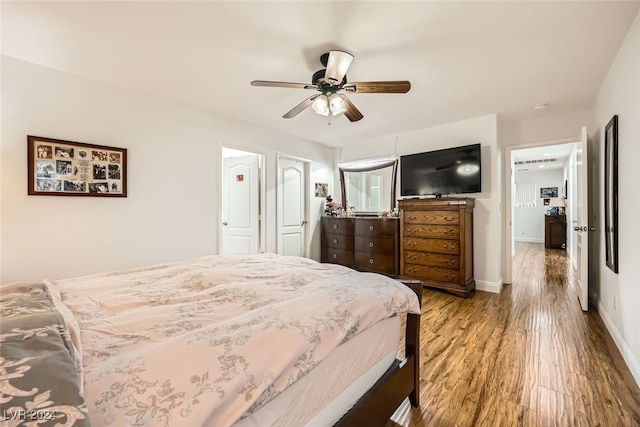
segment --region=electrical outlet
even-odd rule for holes
[[[614,310],[617,310],[617,296],[618,295],[614,294],[613,299],[613,306]]]

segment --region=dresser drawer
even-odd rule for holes
[[[409,224],[459,224],[460,220],[460,215],[458,211],[405,211],[403,214],[404,223]]]
[[[458,270],[460,266],[460,260],[458,255],[451,255],[434,253],[424,252],[405,251],[403,255],[404,256],[403,261],[406,264],[415,264],[438,267],[448,268]]]
[[[458,225],[430,225],[408,224],[404,227],[404,236],[411,237],[409,236],[429,238],[446,239],[459,240],[460,230]]]
[[[321,240],[321,244],[323,247],[330,248],[348,250],[353,250],[354,244],[353,235],[331,234],[324,234]]]
[[[431,252],[445,254],[452,254],[459,255],[460,251],[460,244],[458,241],[439,239],[406,238],[403,241],[403,249],[406,251],[418,251]]]
[[[394,236],[400,222],[396,219],[362,219],[357,220],[355,224],[355,234],[369,236],[367,235],[382,236]]]
[[[355,235],[355,249],[362,252],[369,253],[380,253],[395,254],[396,249],[394,239],[393,237],[373,237],[361,236]]]
[[[354,234],[354,222],[355,222],[353,218],[326,218],[325,216],[322,220],[325,234],[326,233]]]
[[[412,277],[416,277],[422,279],[435,280],[435,281],[451,283],[460,283],[460,278],[459,271],[444,268],[427,266],[412,264],[406,264],[402,273],[404,275],[408,275]]]
[[[396,273],[396,258],[392,253],[391,255],[376,253],[371,253],[356,251],[355,254],[355,265],[358,270],[375,272],[392,275]]]
[[[353,265],[353,251],[348,251],[339,249],[327,248],[323,248],[322,251],[321,261],[324,262],[344,265],[349,266]]]

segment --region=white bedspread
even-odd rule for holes
[[[405,312],[420,313],[416,295],[400,283],[381,275],[357,272],[341,266],[320,263],[304,258],[260,254],[204,257],[193,261],[168,264],[57,281],[63,301],[77,318],[80,326],[84,373],[84,392],[92,424],[96,427],[103,425],[228,426],[267,403],[308,372],[341,343],[383,319]]]

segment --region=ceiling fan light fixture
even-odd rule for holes
[[[313,111],[317,114],[324,116],[336,116],[345,112],[346,110],[346,105],[344,101],[340,95],[336,94],[329,95],[331,96],[324,95],[320,95],[313,101],[312,106]]]
[[[320,95],[313,101],[312,106],[313,111],[319,115],[328,116],[329,112],[329,99],[324,95]]]
[[[337,94],[333,94],[329,99],[329,106],[331,114],[334,116],[344,113],[346,110],[346,106],[344,101],[341,96]]]

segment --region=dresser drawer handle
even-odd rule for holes
[[[333,243],[336,244],[338,243],[338,239],[333,239]]]
[[[373,248],[374,247],[374,243],[372,242],[370,242],[369,245],[370,248]]]
[[[369,259],[369,263],[372,264],[374,263],[374,259]]]
[[[334,229],[338,229],[338,225],[336,224],[334,224],[333,227]]]
[[[335,259],[339,258],[338,257],[338,256],[335,252],[332,257]]]
[[[374,230],[374,226],[372,225],[370,225],[369,228],[370,231],[373,231]]]
[[[415,216],[409,216],[408,218],[411,220],[415,220],[418,218]]]
[[[446,221],[453,221],[454,219],[453,217],[449,217],[445,216],[444,219]]]

